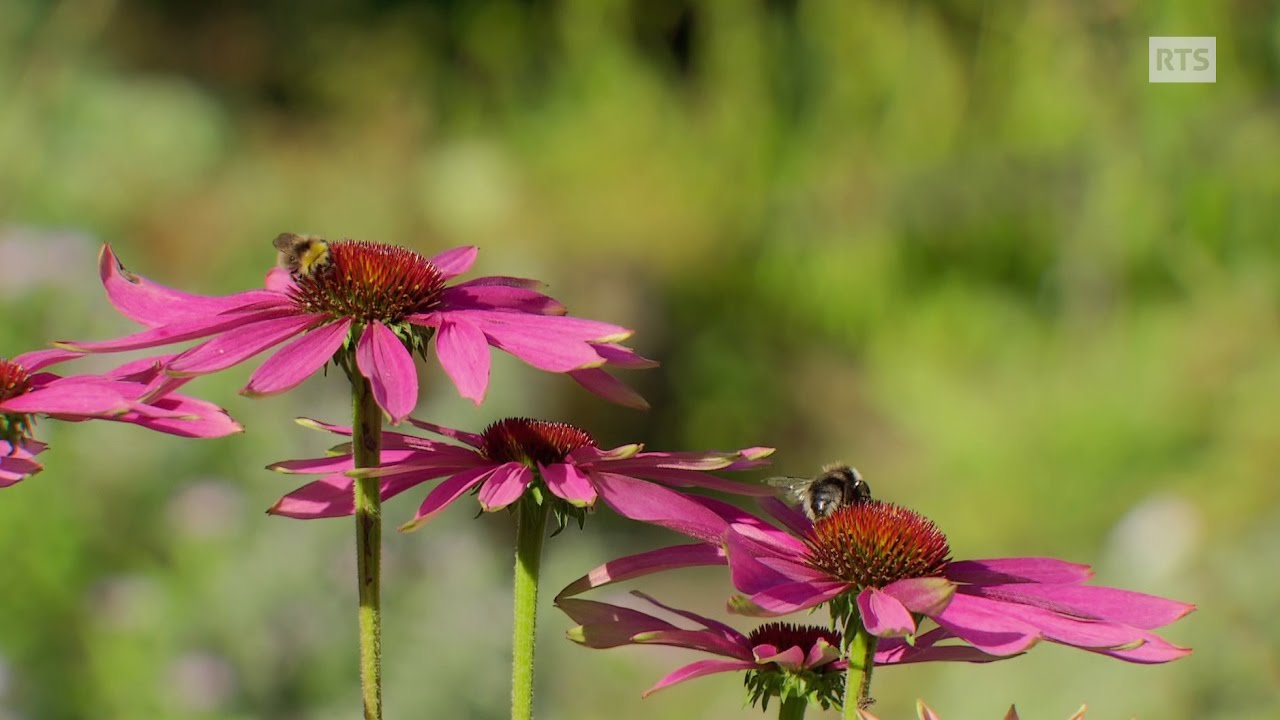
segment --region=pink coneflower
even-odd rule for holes
[[[743,470],[761,466],[773,449],[756,447],[730,452],[672,453],[643,451],[643,445],[633,444],[602,451],[587,432],[568,424],[513,417],[495,422],[478,435],[409,418],[411,424],[452,440],[457,444],[394,432],[383,432],[382,467],[355,472],[350,447],[334,448],[342,453],[326,458],[280,462],[272,470],[326,476],[282,497],[269,512],[305,519],[350,515],[353,511],[351,474],[379,477],[384,500],[427,481],[442,480],[427,496],[407,528],[419,526],[470,491],[475,491],[483,511],[495,511],[509,506],[533,488],[559,500],[558,507],[577,518],[600,498],[622,515],[633,519],[670,518],[670,524],[685,533],[720,521],[714,514],[680,494],[660,485],[707,488],[742,494],[764,494],[772,491],[761,486],[724,480],[707,473],[720,470]],[[307,422],[340,435],[350,435],[350,428]]]
[[[63,377],[42,370],[48,366],[75,358],[78,354],[60,350],[40,350],[7,359],[0,358],[0,487],[11,485],[41,470],[41,466],[33,458],[47,447],[31,437],[35,416],[42,415],[64,421],[99,419],[130,423],[161,432],[186,437],[219,437],[243,430],[220,407],[208,402],[172,392],[187,381],[169,377],[160,372],[163,358],[133,361],[101,375],[82,375]]]
[[[871,502],[845,507],[815,526],[803,514],[770,498],[761,503],[795,535],[753,517],[736,516],[722,504],[714,506],[725,525],[720,546],[678,546],[611,561],[564,589],[562,597],[622,580],[673,568],[729,563],[733,585],[744,594],[730,601],[731,611],[754,616],[781,616],[830,604],[841,620],[856,611],[867,631],[880,638],[875,654],[877,665],[942,660],[993,661],[1018,655],[1043,639],[1136,663],[1164,663],[1184,656],[1191,651],[1171,644],[1149,631],[1169,624],[1194,609],[1193,605],[1131,591],[1083,584],[1092,574],[1088,566],[1040,557],[953,561],[946,538],[933,522],[914,512],[889,503]],[[927,630],[919,622],[925,618],[937,626]]]
[[[716,673],[745,671],[752,702],[766,707],[771,696],[783,702],[798,701],[807,704],[811,699],[825,708],[839,705],[843,692],[844,662],[840,659],[841,633],[829,628],[778,623],[765,624],[746,635],[723,623],[694,613],[669,607],[643,593],[632,591],[636,596],[699,625],[699,629],[689,630],[635,609],[582,599],[562,598],[555,604],[580,625],[568,631],[569,639],[590,648],[602,649],[634,644],[663,645],[693,649],[727,658],[701,660],[674,670],[644,692],[644,696],[687,680]]]
[[[616,325],[566,316],[564,306],[533,289],[537,281],[506,277],[485,277],[452,285],[448,282],[469,269],[478,253],[474,247],[455,248],[430,258],[401,247],[361,241],[341,240],[328,243],[327,264],[311,273],[291,273],[279,268],[269,272],[265,288],[223,296],[200,296],[162,286],[126,271],[108,246],[102,251],[99,271],[110,302],[123,314],[150,329],[132,335],[102,342],[63,342],[60,346],[83,352],[112,352],[141,349],[209,338],[171,359],[166,371],[177,376],[195,376],[223,370],[275,348],[241,392],[255,396],[277,394],[295,387],[332,360],[348,372],[368,377],[378,405],[397,423],[409,414],[418,402],[418,382],[412,354],[424,355],[433,336],[437,358],[461,394],[479,404],[487,389],[490,367],[489,346],[497,347],[544,371],[567,373],[590,390],[612,401],[644,407],[642,399],[600,367],[649,367],[654,364],[617,343],[632,332]]]
[[[873,636],[906,639],[922,634],[916,618],[928,618],[939,626],[930,645],[941,650],[943,640],[954,639],[995,658],[1020,654],[1042,639],[1134,662],[1159,664],[1185,656],[1191,651],[1171,644],[1149,631],[1169,624],[1193,610],[1193,605],[1135,592],[1082,584],[1093,575],[1088,566],[1039,557],[952,561],[946,537],[932,521],[908,509],[884,502],[869,502],[846,507],[794,537],[781,532],[763,533],[757,527],[735,524],[725,536],[734,586],[748,595],[732,602],[737,612],[763,616],[783,615],[834,601],[854,599],[863,625]],[[807,519],[794,512],[789,524],[803,529]]]

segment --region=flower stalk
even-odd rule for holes
[[[516,544],[514,576],[514,607],[512,685],[512,709],[511,716],[513,720],[528,720],[532,717],[535,640],[539,574],[549,503],[531,492],[519,501],[516,511]]]
[[[365,720],[382,720],[381,654],[381,606],[380,597],[382,528],[380,482],[378,477],[364,477],[354,480],[354,490],[359,609],[358,614],[361,686]],[[353,394],[353,432],[352,439],[354,466],[360,468],[377,467],[380,463],[382,412],[376,401],[369,381],[358,372],[351,372]]]
[[[781,720],[803,720],[808,706],[808,702],[806,698],[800,697],[791,697],[783,700],[780,705],[778,718]]]
[[[843,636],[846,644],[845,653],[847,664],[843,717],[847,720],[855,720],[859,718],[858,711],[871,705],[870,688],[872,671],[874,666],[877,638],[866,629],[858,612],[854,611],[848,614]]]

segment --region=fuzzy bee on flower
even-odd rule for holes
[[[272,243],[279,253],[279,264],[295,277],[307,276],[323,272],[331,266],[330,252],[328,243],[318,236],[302,235],[291,233],[280,233]]]
[[[837,463],[823,466],[821,474],[811,477],[774,477],[766,479],[767,483],[779,488],[779,493],[783,499],[799,508],[814,523],[829,517],[841,508],[870,501],[871,497],[870,487],[857,470],[848,465]]]

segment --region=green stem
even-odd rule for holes
[[[808,706],[807,700],[803,697],[786,699],[781,704],[778,716],[779,720],[803,720]]]
[[[514,578],[514,613],[511,718],[515,720],[530,720],[532,715],[535,638],[539,571],[548,512],[546,503],[539,504],[532,498],[527,496],[520,501],[516,514],[516,544]]]
[[[847,720],[856,720],[859,708],[865,708],[871,704],[870,687],[877,638],[868,632],[861,621],[859,613],[855,611],[850,613],[844,632],[845,656],[848,663],[843,711],[843,717]]]
[[[362,696],[365,720],[382,720],[381,656],[381,605],[380,598],[382,522],[379,478],[357,478],[354,488],[359,609],[358,618]],[[368,380],[357,372],[351,374],[353,381],[353,432],[352,437],[354,466],[358,468],[375,467],[380,464],[382,413],[375,400]]]

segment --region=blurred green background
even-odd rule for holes
[[[96,248],[109,241],[133,271],[186,290],[224,294],[256,285],[275,259],[270,240],[281,230],[402,243],[428,254],[463,243],[481,246],[475,273],[541,277],[575,313],[637,328],[633,344],[664,366],[626,376],[655,406],[646,414],[617,408],[496,352],[489,402],[473,408],[430,366],[419,416],[471,430],[511,413],[578,422],[607,445],[641,440],[657,450],[777,446],[774,473],[806,474],[835,459],[856,463],[881,497],[914,506],[947,529],[956,558],[1051,555],[1095,565],[1101,582],[1196,602],[1200,610],[1165,633],[1196,653],[1170,666],[1138,667],[1050,645],[998,665],[889,668],[876,673],[877,712],[904,719],[920,696],[949,718],[997,718],[1014,701],[1028,718],[1062,718],[1087,701],[1093,718],[1275,718],[1280,710],[1280,326],[1280,93],[1280,11],[1265,2],[1074,3],[607,0],[305,1],[5,0],[0,8],[0,351],[12,356],[56,339],[113,337],[131,328],[106,305],[94,270]],[[237,368],[189,387],[227,407],[250,431],[228,440],[189,442],[111,423],[41,424],[46,472],[0,493],[0,719],[349,718],[358,714],[350,525],[341,521],[302,523],[261,514],[293,482],[261,469],[274,460],[317,455],[330,439],[291,424],[297,414],[341,421],[347,408],[341,376],[317,377],[290,395],[255,402],[236,395],[250,369]],[[386,717],[505,717],[508,705],[510,521],[457,507],[419,533],[386,537]],[[693,653],[657,648],[587,651],[560,639],[569,622],[547,605],[540,626],[538,716],[545,718],[752,717],[735,676],[701,679],[641,701],[639,692]],[[605,559],[678,540],[665,532],[619,523],[604,512],[549,543],[544,586],[553,591]],[[1217,84],[1148,85],[1148,35],[1216,35]],[[723,572],[681,571],[642,585],[666,601],[715,615],[730,590]],[[392,525],[411,516],[421,491],[387,505]],[[112,357],[68,369],[102,370]]]

